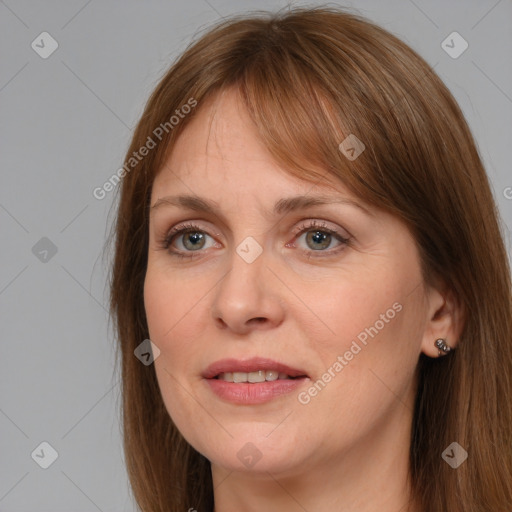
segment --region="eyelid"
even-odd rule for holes
[[[292,233],[296,236],[306,230],[310,230],[317,229],[320,231],[325,230],[329,232],[333,233],[340,237],[340,239],[347,239],[351,238],[350,233],[346,230],[324,220],[316,219],[303,219],[297,227],[293,228]],[[342,231],[346,233],[346,237],[342,233]]]
[[[185,221],[177,224],[167,231],[165,233],[162,241],[170,244],[175,236],[181,236],[187,233],[196,231],[204,233],[211,238],[222,236],[219,232],[214,235],[210,234],[210,230],[206,228],[200,226],[200,222],[193,220],[191,221]]]

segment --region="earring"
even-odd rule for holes
[[[435,346],[439,349],[438,354],[439,356],[444,355],[448,353],[453,349],[446,344],[446,340],[441,338],[442,339],[437,339],[435,342]]]

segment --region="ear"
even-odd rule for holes
[[[439,350],[435,345],[435,341],[440,338],[444,339],[447,345],[453,349],[457,347],[460,336],[464,326],[464,312],[460,302],[452,291],[443,283],[439,281],[433,286],[426,287],[427,315],[424,333],[421,346],[423,354],[435,358],[439,357]]]

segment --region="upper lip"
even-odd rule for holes
[[[301,369],[291,367],[287,365],[267,358],[258,357],[254,357],[249,359],[241,360],[230,358],[219,360],[209,365],[203,373],[202,378],[210,379],[215,377],[222,373],[233,372],[254,372],[260,370],[275,370],[286,374],[291,377],[307,376],[306,372]]]

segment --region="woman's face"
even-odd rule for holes
[[[154,364],[162,396],[171,418],[188,442],[216,466],[232,470],[269,471],[273,474],[290,475],[338,460],[345,455],[382,456],[382,450],[397,450],[394,439],[407,446],[415,389],[413,376],[420,352],[426,347],[430,314],[429,291],[422,282],[418,253],[412,237],[400,220],[361,202],[338,183],[334,188],[321,181],[315,185],[288,174],[276,163],[258,139],[247,114],[232,90],[204,105],[180,137],[152,189],[149,250],[144,295],[150,338],[161,351]]]

